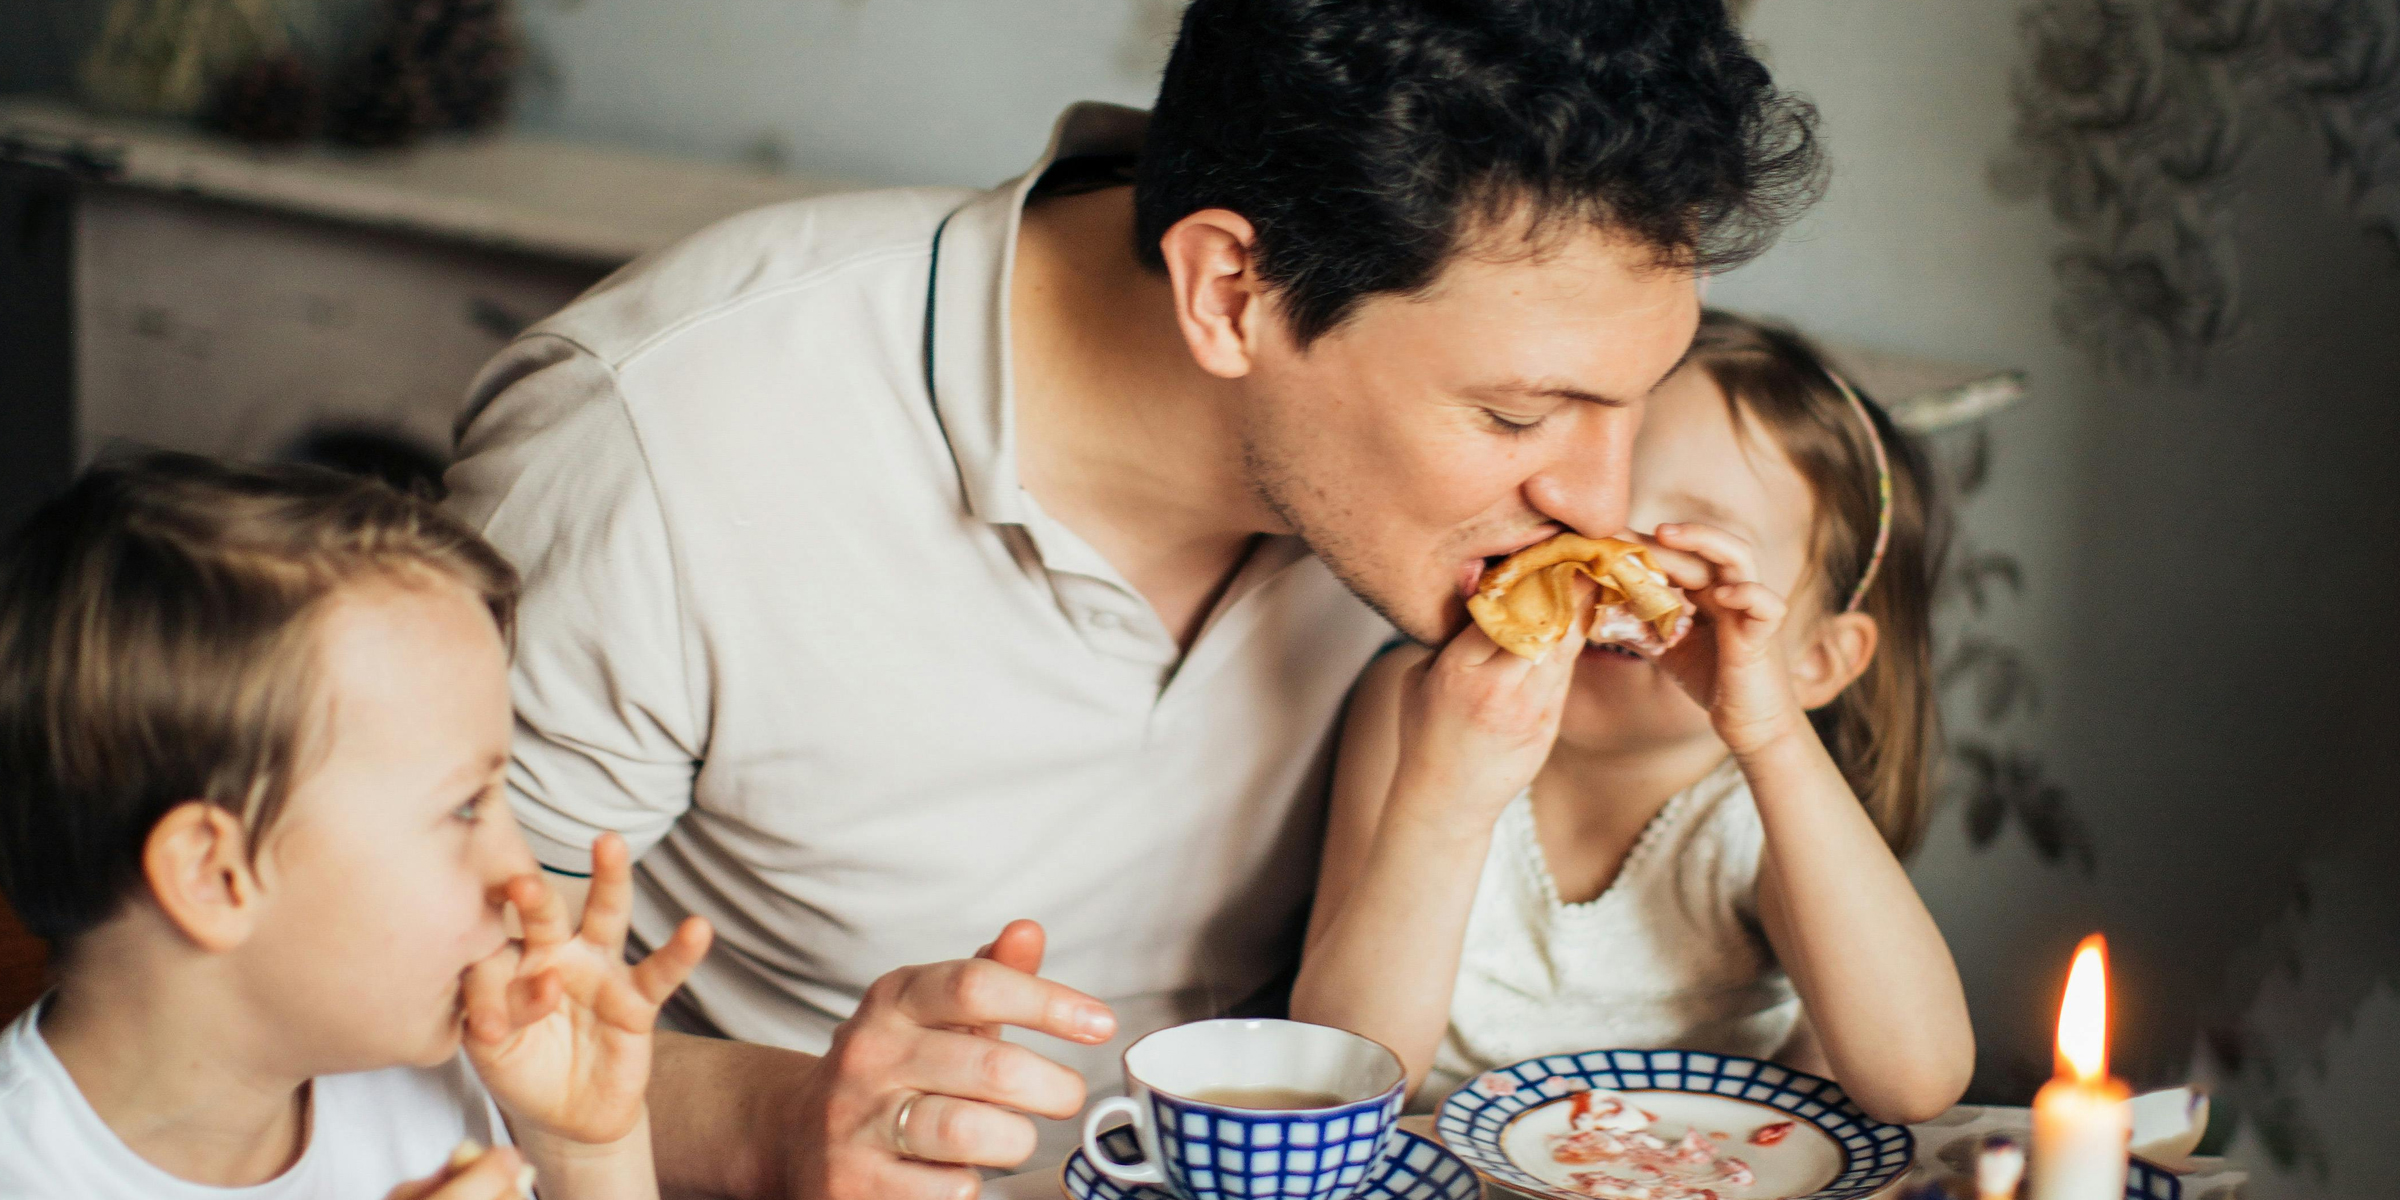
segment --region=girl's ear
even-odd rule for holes
[[[261,890],[248,856],[248,834],[237,817],[216,804],[194,800],[175,806],[154,826],[144,844],[142,862],[144,876],[154,903],[175,927],[203,950],[220,953],[238,947],[256,930],[262,904]]]
[[[1204,209],[1185,216],[1164,233],[1159,246],[1170,280],[1179,327],[1194,359],[1201,368],[1222,378],[1239,378],[1250,372],[1265,313],[1263,290],[1255,267],[1256,232],[1248,220],[1228,209]]]
[[[1873,616],[1849,611],[1822,619],[1792,662],[1792,677],[1796,695],[1805,710],[1814,711],[1833,701],[1868,668],[1879,644],[1879,627]]]

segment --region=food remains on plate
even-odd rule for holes
[[[1720,1154],[1709,1135],[1694,1127],[1673,1142],[1651,1130],[1658,1118],[1617,1093],[1593,1090],[1572,1096],[1566,1132],[1550,1135],[1549,1150],[1553,1161],[1563,1166],[1593,1168],[1572,1172],[1568,1186],[1578,1194],[1602,1200],[1725,1200],[1720,1189],[1746,1188],[1756,1182],[1755,1174],[1742,1159]],[[1760,1126],[1747,1136],[1749,1144],[1763,1148],[1778,1145],[1790,1134],[1795,1124],[1787,1119]]]
[[[1787,1120],[1770,1123],[1759,1127],[1750,1134],[1748,1140],[1750,1144],[1763,1147],[1771,1146],[1781,1143],[1791,1132],[1794,1127],[1794,1122]]]

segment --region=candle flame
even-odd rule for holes
[[[2074,957],[2060,1012],[2057,1036],[2057,1053],[2062,1077],[2070,1074],[2079,1081],[2094,1082],[2107,1078],[2107,986],[2104,937],[2096,933],[2084,938]]]

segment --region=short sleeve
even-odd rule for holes
[[[610,368],[565,338],[537,334],[510,347],[477,380],[461,423],[459,460],[447,475],[452,510],[480,529],[523,576],[511,676],[517,719],[509,784],[517,815],[537,858],[556,871],[587,873],[591,841],[603,830],[619,832],[637,857],[658,841],[688,807],[706,728],[681,594],[675,556],[650,470]]]

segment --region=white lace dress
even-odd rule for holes
[[[1537,839],[1529,794],[1517,795],[1499,817],[1468,925],[1447,1033],[1417,1104],[1428,1107],[1483,1070],[1536,1056],[1601,1048],[1685,1048],[1766,1057],[1783,1047],[1800,1016],[1799,1000],[1776,963],[1757,916],[1756,881],[1764,835],[1746,781],[1731,760],[1668,802],[1643,830],[1611,886],[1588,903],[1562,904]]]

